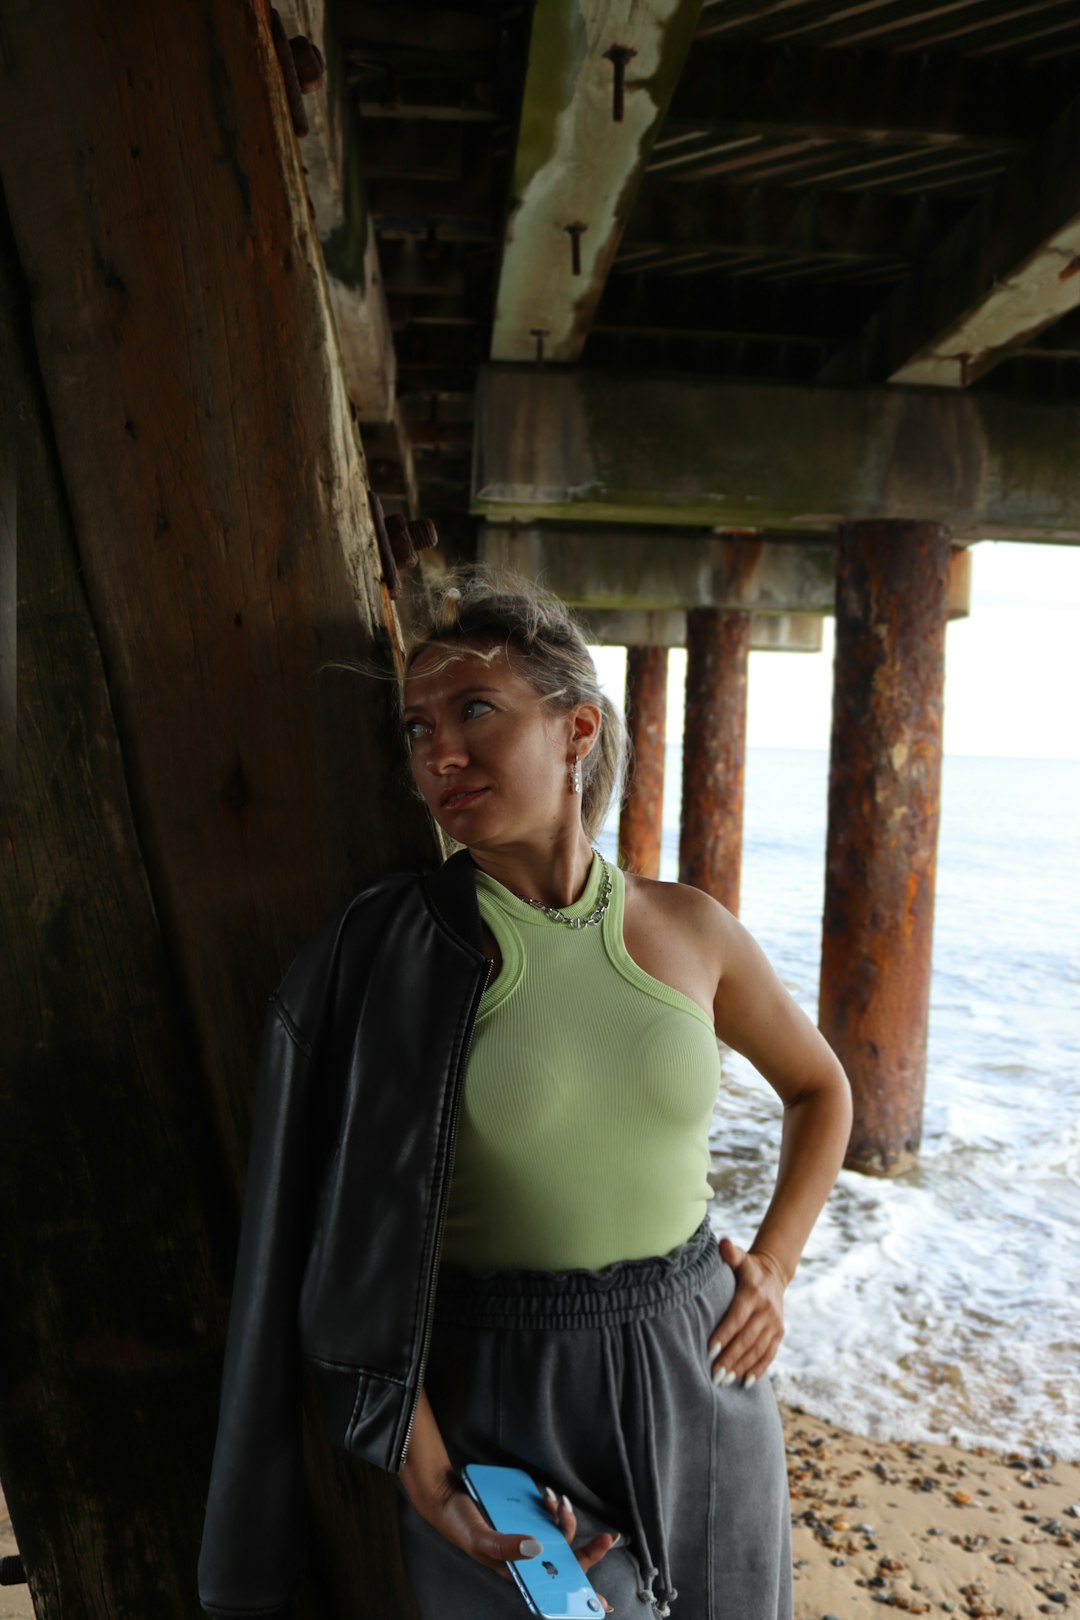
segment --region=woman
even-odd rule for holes
[[[466,569],[445,583],[406,656],[402,714],[413,782],[445,834],[469,850],[490,973],[473,1025],[423,1385],[400,1478],[402,1551],[424,1620],[508,1619],[525,1612],[504,1563],[536,1553],[536,1546],[493,1533],[460,1482],[465,1461],[517,1464],[545,1486],[553,1533],[567,1536],[610,1609],[678,1614],[686,1620],[787,1620],[791,1613],[789,1519],[783,1439],[767,1373],[783,1336],[783,1294],[841,1163],[850,1127],[849,1087],[834,1053],[787,993],[747,931],[724,908],[697,889],[623,874],[592,849],[623,761],[620,721],[601,691],[582,635],[561,602],[524,580]],[[776,1190],[749,1248],[709,1236],[708,1133],[720,1076],[716,1038],[744,1053],[782,1098],[784,1119]]]
[[[551,1489],[552,1532],[566,1535],[614,1608],[701,1620],[786,1620],[790,1614],[789,1521],[781,1430],[766,1373],[782,1336],[782,1295],[841,1162],[851,1120],[847,1084],[836,1059],[736,920],[697,890],[625,876],[590,850],[621,768],[621,733],[579,631],[560,602],[512,575],[509,584],[476,569],[447,584],[407,657],[403,715],[413,784],[459,849],[431,872],[387,874],[350,899],[301,948],[268,1001],[256,1079],[250,1150],[198,1574],[199,1602],[213,1616],[286,1614],[306,1561],[302,1383],[314,1381],[327,1438],[399,1479],[402,1552],[424,1620],[512,1620],[524,1607],[502,1563],[536,1551],[488,1528],[457,1476],[465,1461],[518,1464]],[[707,1136],[720,1075],[716,1036],[745,1053],[781,1096],[785,1110],[776,1190],[749,1249],[710,1238]]]

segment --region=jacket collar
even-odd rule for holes
[[[463,847],[455,852],[434,871],[424,875],[422,881],[431,904],[448,930],[453,934],[480,959],[484,957],[480,915],[474,876],[475,864],[468,849]]]

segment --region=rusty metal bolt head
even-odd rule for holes
[[[383,569],[383,579],[391,599],[396,599],[400,589],[400,583],[396,565],[388,534],[381,502],[374,491],[369,490],[369,503],[379,554]]]
[[[411,567],[417,563],[418,555],[409,532],[409,526],[406,520],[398,514],[392,514],[385,518],[387,536],[395,562],[399,568]]]
[[[280,16],[276,9],[270,8],[271,34],[281,73],[291,120],[295,134],[300,137],[309,134],[309,127],[303,105],[302,94],[293,56]]]
[[[436,527],[432,520],[422,517],[409,522],[408,529],[412,543],[418,553],[424,550],[433,548],[438,545],[438,536]]]
[[[325,77],[325,64],[322,54],[314,43],[304,35],[290,37],[289,44],[300,88],[303,94],[309,94],[321,87]]]

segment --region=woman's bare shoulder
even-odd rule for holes
[[[623,876],[627,897],[632,896],[645,909],[655,909],[656,914],[673,918],[680,916],[719,923],[732,915],[724,906],[702,890],[688,884],[644,877],[629,871],[624,871]]]
[[[732,913],[710,895],[692,885],[643,877],[626,871],[624,877],[627,911],[636,913],[638,920],[682,936],[699,948],[707,941],[721,950],[737,923]]]

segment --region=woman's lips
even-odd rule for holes
[[[463,809],[469,806],[485,793],[488,789],[483,788],[475,790],[467,790],[450,796],[443,802],[442,807],[444,811]]]

